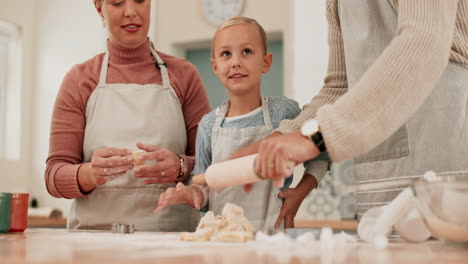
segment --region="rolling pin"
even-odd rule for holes
[[[219,188],[225,188],[231,186],[249,184],[259,182],[266,179],[256,174],[254,170],[255,161],[258,154],[251,155],[232,160],[229,160],[213,164],[209,166],[204,174],[197,174],[192,177],[192,183],[201,185],[206,184],[212,188],[218,189]],[[272,180],[275,187],[279,188],[284,185],[284,178]],[[291,167],[294,168],[294,163],[291,161]]]

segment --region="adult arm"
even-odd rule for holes
[[[422,105],[439,79],[448,63],[454,31],[458,0],[443,1],[439,0],[401,0],[398,9],[398,25],[397,34],[382,54],[352,89],[332,104],[324,105],[317,110],[316,118],[319,122],[329,155],[334,162],[349,159],[369,151],[391,135]],[[319,154],[317,148],[310,140],[306,140],[297,132],[279,137],[274,137],[260,144],[258,161],[256,165],[256,172],[268,178],[288,176],[288,160],[299,163],[312,158]],[[305,110],[288,126],[296,131],[304,121],[313,116],[313,110]],[[334,17],[338,17],[336,1],[329,0],[328,9],[334,10]],[[268,173],[269,164],[275,160],[276,173]]]
[[[46,163],[45,181],[48,192],[54,197],[75,198],[85,195],[80,189],[78,182],[78,173],[82,165],[83,140],[85,125],[85,112],[86,106],[83,98],[87,94],[80,94],[80,90],[77,84],[76,79],[78,72],[74,67],[64,78],[56,99],[52,115],[49,148],[49,154]]]
[[[398,23],[397,34],[382,54],[353,88],[333,104],[324,106],[319,109],[316,117],[320,124],[330,157],[335,161],[349,159],[369,151],[390,136],[414,114],[430,94],[448,64],[455,24],[458,0],[400,0],[398,10]]]

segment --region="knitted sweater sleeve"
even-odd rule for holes
[[[335,161],[349,159],[369,151],[394,133],[424,102],[441,76],[449,60],[453,38],[456,18],[458,0],[400,0],[398,7],[398,23],[397,34],[377,60],[351,90],[332,104],[325,105],[316,111],[316,117],[320,124],[330,158]],[[313,116],[302,115],[303,118],[296,118],[295,128],[299,127],[307,118]],[[336,4],[336,0],[328,0],[330,5]],[[344,64],[344,59],[339,62]],[[336,52],[335,48],[330,52]],[[304,110],[310,113],[312,110]]]
[[[48,192],[54,197],[75,198],[85,195],[80,189],[77,180],[78,170],[82,164],[83,142],[85,123],[85,114],[87,97],[84,101],[76,80],[78,76],[78,71],[72,69],[65,77],[56,98],[51,121],[51,131],[49,145],[49,154],[46,163],[45,181]]]

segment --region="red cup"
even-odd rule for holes
[[[10,226],[8,232],[23,232],[27,227],[28,212],[28,208],[29,194],[27,193],[13,193],[11,198],[10,221]]]

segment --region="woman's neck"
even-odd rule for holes
[[[131,64],[140,62],[151,57],[150,42],[149,38],[147,38],[146,41],[136,48],[132,49],[126,48],[112,42],[108,38],[107,42],[107,46],[110,56],[109,60],[113,63],[120,64]]]
[[[255,91],[257,92],[253,93],[251,93],[244,95],[240,96],[230,95],[230,104],[229,109],[226,115],[226,117],[233,117],[243,115],[248,113],[256,109],[261,106],[261,97],[260,92]]]

